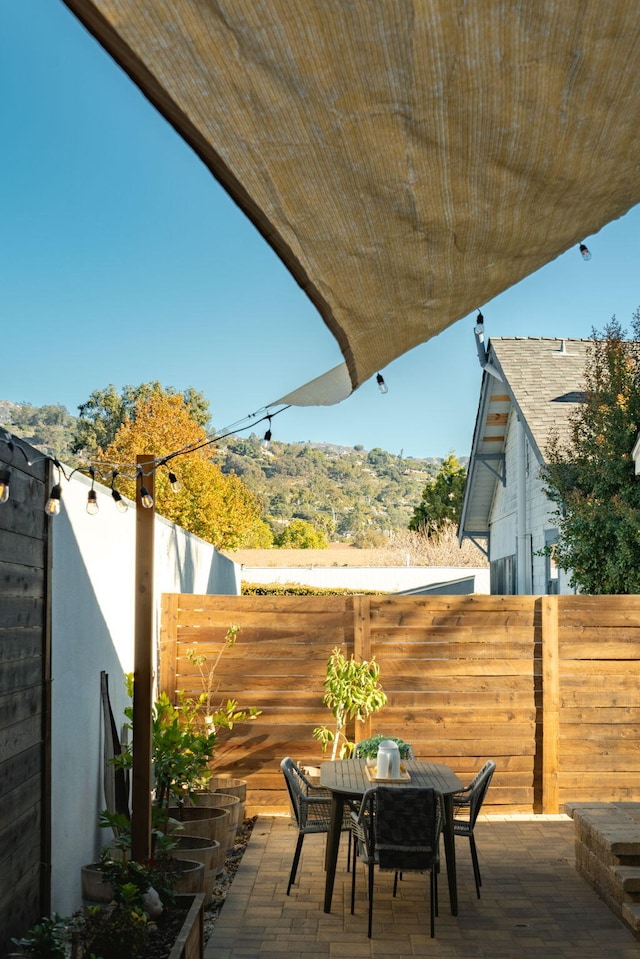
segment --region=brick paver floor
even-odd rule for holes
[[[399,885],[398,898],[392,899],[392,874],[376,874],[372,939],[368,941],[365,867],[359,866],[355,916],[350,915],[350,876],[346,871],[346,851],[341,848],[331,915],[323,912],[324,877],[323,866],[324,836],[306,836],[297,881],[287,898],[286,887],[297,834],[285,818],[260,817],[207,947],[204,959],[360,959],[401,959],[418,956],[450,959],[640,959],[640,944],[574,869],[573,822],[567,819],[513,819],[481,821],[475,828],[483,882],[481,900],[476,898],[467,840],[457,839],[459,917],[450,915],[444,864],[439,884],[440,915],[436,920],[436,938],[429,937],[428,875],[407,874]]]

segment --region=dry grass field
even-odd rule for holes
[[[456,530],[453,524],[437,538],[428,538],[409,531],[397,533],[387,546],[374,549],[358,549],[345,543],[334,543],[327,549],[262,549],[225,551],[225,556],[246,567],[270,567],[274,568],[324,566],[390,567],[394,566],[459,567],[481,567],[487,565],[485,557],[470,541],[465,540],[461,548],[458,544]]]

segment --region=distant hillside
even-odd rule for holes
[[[272,442],[266,449],[257,436],[226,438],[217,451],[217,460],[223,472],[235,472],[260,499],[266,519],[276,532],[295,518],[306,520],[325,532],[330,540],[351,542],[360,547],[379,547],[394,531],[406,530],[427,481],[438,472],[443,458],[418,458],[392,454],[379,448],[365,450],[362,446],[346,447],[327,442],[305,443]],[[0,423],[42,451],[72,465],[77,461],[70,451],[76,419],[60,404],[40,407],[0,400]]]
[[[426,482],[438,472],[442,459],[404,458],[377,448],[368,451],[360,446],[352,448],[325,443],[291,443],[271,442],[266,450],[256,435],[227,441],[220,451],[220,463],[223,471],[236,473],[261,499],[266,519],[276,532],[295,518],[306,520],[325,532],[330,540],[346,540],[362,547],[380,546],[392,531],[406,529],[422,494]]]

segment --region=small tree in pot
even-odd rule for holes
[[[348,660],[339,647],[335,647],[328,660],[323,701],[332,711],[335,721],[335,728],[331,729],[326,726],[317,727],[313,732],[313,736],[322,744],[323,753],[332,744],[331,760],[342,759],[350,757],[356,745],[346,737],[346,725],[349,720],[365,721],[369,716],[382,708],[388,700],[379,682],[380,669],[374,658],[359,662],[352,656]]]

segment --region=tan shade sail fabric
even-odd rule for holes
[[[640,202],[640,16],[637,0],[285,0],[65,0],[67,4],[195,150],[268,241],[315,304],[340,346],[354,387],[401,354],[433,336]]]
[[[270,404],[269,408],[279,405],[308,406],[317,406],[332,405],[340,402],[350,395],[352,388],[346,364],[339,365]]]

